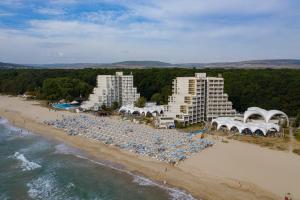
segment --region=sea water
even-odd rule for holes
[[[81,151],[70,147],[62,143],[47,139],[23,129],[16,128],[8,123],[6,119],[0,118],[0,199],[4,200],[17,199],[15,200],[29,199],[74,200],[78,199],[109,200],[145,200],[176,199],[180,200],[187,199],[194,199],[192,196],[183,191],[160,184],[150,180],[144,177],[133,174],[121,167],[104,162],[91,160]]]

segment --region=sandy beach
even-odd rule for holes
[[[63,131],[44,124],[44,120],[53,120],[62,118],[62,116],[71,116],[77,114],[64,111],[51,111],[47,108],[42,106],[36,101],[29,101],[16,97],[0,96],[0,116],[7,118],[10,122],[19,127],[25,128],[31,131],[42,135],[46,137],[62,141],[71,146],[82,149],[89,154],[92,158],[106,160],[123,165],[128,170],[133,172],[142,174],[154,180],[161,182],[166,181],[169,185],[181,188],[189,192],[195,197],[201,199],[283,199],[285,192],[291,192],[295,200],[300,198],[300,193],[298,186],[300,183],[300,156],[287,152],[271,150],[254,145],[231,140],[227,143],[216,141],[215,145],[200,152],[194,155],[178,165],[173,167],[166,163],[144,156],[140,156],[130,152],[121,150],[105,144],[79,136],[69,136]],[[169,169],[165,173],[165,168]]]

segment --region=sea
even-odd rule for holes
[[[194,200],[195,198],[188,193],[179,189],[170,187],[160,183],[155,182],[145,177],[131,173],[123,167],[108,162],[90,159],[85,153],[60,142],[48,139],[23,129],[12,126],[6,119],[0,117],[0,200],[21,200],[25,199],[58,200],[78,200],[82,199],[101,200],[163,200],[167,199],[174,200]]]

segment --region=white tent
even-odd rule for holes
[[[163,106],[159,106],[150,104],[148,105],[147,105],[143,108],[134,107],[133,105],[122,106],[119,110],[119,112],[125,112],[131,114],[135,113],[135,112],[137,113],[146,115],[148,113],[152,114],[155,113],[159,114],[163,112],[164,112],[164,108]]]
[[[269,123],[273,116],[280,115],[286,118],[287,122],[287,124],[289,124],[289,120],[287,115],[283,112],[278,110],[270,110],[268,111],[264,109],[256,107],[251,107],[247,109],[247,110],[244,114],[244,120],[242,120],[246,123],[250,117],[254,115],[258,115],[262,117],[266,123]]]
[[[230,131],[234,129],[232,128],[236,128],[237,129],[239,133],[241,133],[247,129],[251,131],[251,133],[256,133],[254,132],[261,131],[265,136],[270,131],[280,131],[280,127],[277,124],[264,122],[246,123],[239,121],[238,121],[233,118],[224,117],[220,117],[215,119],[211,122],[212,125],[216,124],[217,128],[217,130],[221,129],[222,127],[226,127],[226,129]]]
[[[73,101],[69,104],[75,105],[80,103],[78,102],[74,100],[75,101]]]

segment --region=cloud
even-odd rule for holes
[[[29,22],[30,26],[30,27],[26,32],[22,32],[25,33],[29,35],[34,35],[38,37],[47,38],[55,37],[62,38],[73,38],[75,37],[81,39],[79,38],[90,37],[88,38],[97,37],[107,34],[116,34],[116,30],[115,29],[108,26],[103,26],[92,23],[85,23],[78,21],[70,21],[50,20],[33,20]]]
[[[22,0],[1,0],[0,3],[1,6],[18,7],[23,6],[23,4]]]
[[[81,16],[83,20],[85,20],[89,22],[101,24],[111,24],[109,25],[117,24],[124,21],[129,19],[130,18],[130,14],[121,12],[108,10],[108,11],[87,12],[84,13],[83,12]]]
[[[154,18],[159,20],[166,19],[178,18],[188,16],[193,16],[214,15],[212,14],[222,15],[243,14],[241,15],[251,14],[255,15],[260,14],[274,13],[284,10],[286,7],[287,3],[283,1],[279,0],[270,0],[266,1],[256,0],[203,0],[199,1],[191,0],[180,1],[174,0],[166,0],[162,1],[156,0],[150,0],[145,3],[137,3],[130,1],[122,1],[124,6],[126,6],[135,12],[139,15],[150,18]]]
[[[0,60],[5,60],[23,63],[83,62],[112,62],[124,60],[159,60],[176,63],[189,62],[207,62],[273,58],[294,58],[299,57],[300,47],[300,23],[295,21],[295,15],[299,16],[296,5],[291,6],[291,0],[270,0],[266,1],[254,0],[204,0],[198,1],[188,0],[184,1],[166,0],[162,1],[154,0],[141,0],[137,1],[119,0],[105,0],[101,1],[93,0],[82,1],[72,0],[48,0],[43,5],[38,3],[24,8],[24,13],[31,13],[32,10],[43,15],[35,15],[31,14],[23,18],[14,18],[17,22],[21,21],[25,24],[20,28],[14,25],[6,25],[4,18],[0,18]]]
[[[63,5],[68,4],[74,4],[80,2],[77,0],[49,0],[48,2],[51,4]]]
[[[40,42],[36,45],[43,48],[58,48],[71,46],[73,45],[72,43],[64,42]]]
[[[57,53],[59,57],[63,57],[64,55],[64,53],[62,52],[57,52]]]
[[[7,12],[7,11],[0,10],[0,17],[8,17],[16,15],[14,14],[16,13],[11,12]]]
[[[39,8],[41,9],[37,9],[37,12],[41,14],[50,15],[61,15],[65,14],[64,10],[60,9],[44,8]]]

